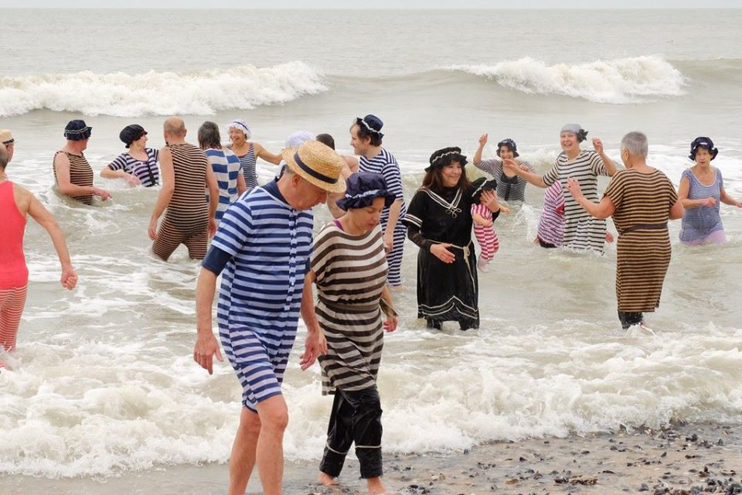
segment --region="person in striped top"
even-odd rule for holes
[[[383,345],[384,330],[391,332],[397,328],[397,316],[393,309],[391,293],[386,283],[388,267],[379,221],[383,208],[392,204],[396,197],[387,191],[384,177],[378,174],[359,172],[347,178],[345,195],[338,201],[338,207],[346,213],[325,226],[317,236],[305,282],[305,297],[311,297],[311,283],[317,284],[318,300],[315,311],[328,345],[328,354],[319,357],[322,369],[322,394],[335,394],[328,429],[328,436],[320,468],[319,482],[328,486],[334,484],[341,471],[347,454],[354,442],[360,466],[361,477],[367,480],[368,492],[372,494],[387,493],[381,481],[382,471],[381,439],[382,434],[380,398],[376,383]],[[382,313],[386,314],[386,321],[382,323]]]
[[[388,282],[393,287],[401,287],[402,283],[401,274],[401,266],[406,228],[401,219],[405,217],[406,210],[403,192],[400,168],[394,156],[382,147],[382,140],[384,135],[381,131],[383,124],[380,118],[370,114],[362,118],[356,118],[350,129],[351,142],[355,155],[359,156],[358,171],[376,173],[384,176],[389,189],[397,198],[390,207],[385,208],[380,221],[385,245],[387,252],[389,268]]]
[[[147,133],[141,125],[133,124],[125,127],[120,133],[120,139],[125,145],[128,151],[121,154],[99,173],[104,178],[114,179],[119,178],[123,179],[131,186],[138,186],[151,187],[159,184],[159,173],[157,165],[158,157],[158,150],[146,147],[147,139]]]
[[[215,212],[218,204],[218,189],[214,173],[202,150],[184,141],[187,133],[183,120],[177,117],[169,117],[164,124],[164,137],[167,144],[159,153],[163,181],[148,228],[148,235],[153,240],[152,251],[160,259],[167,261],[172,253],[182,244],[186,245],[191,259],[203,259],[206,253],[208,237],[216,232]],[[209,191],[209,203],[204,198],[204,189]],[[166,216],[158,228],[158,222],[164,211]]]
[[[288,409],[281,392],[281,384],[296,333],[300,313],[307,326],[307,339],[300,365],[304,370],[312,365],[318,356],[327,352],[327,344],[316,317],[311,296],[303,296],[313,239],[313,216],[310,208],[326,201],[327,192],[344,192],[346,183],[338,180],[344,162],[334,151],[317,141],[307,141],[298,149],[285,149],[283,157],[288,165],[281,178],[246,192],[226,210],[202,267],[196,289],[197,336],[193,359],[211,374],[213,370],[213,358],[222,359],[212,328],[212,307],[217,277],[223,274],[217,311],[219,331],[222,347],[242,386],[242,407],[240,423],[230,458],[229,495],[244,494],[253,466],[257,462],[264,495],[277,495],[281,493],[283,462],[282,440],[288,420]]]
[[[237,156],[241,162],[243,176],[248,188],[258,187],[256,164],[258,157],[272,164],[279,165],[281,161],[281,155],[271,153],[264,148],[261,144],[248,141],[251,137],[251,130],[247,123],[241,119],[237,119],[228,125],[229,136],[231,143],[229,147]]]
[[[616,291],[618,303],[618,316],[623,328],[627,329],[632,325],[643,324],[643,312],[653,312],[659,305],[663,284],[671,256],[671,246],[668,229],[668,220],[682,218],[683,207],[670,180],[660,171],[647,165],[648,145],[646,136],[639,132],[630,132],[621,141],[621,157],[626,169],[616,173],[608,185],[600,202],[596,202],[583,195],[578,178],[568,178],[568,186],[571,197],[591,216],[602,219],[612,216],[619,233],[617,249]]]
[[[499,240],[494,228],[494,221],[492,212],[488,207],[481,203],[481,192],[486,191],[493,192],[490,187],[483,187],[476,191],[471,208],[471,214],[475,236],[480,247],[480,254],[477,264],[477,268],[483,272],[487,272],[489,263],[499,249]],[[501,205],[498,203],[499,211],[506,214],[510,212],[509,208]]]
[[[564,224],[564,197],[561,182],[555,182],[545,190],[543,207],[538,226],[537,236],[534,241],[544,248],[555,248],[561,246],[563,238]]]
[[[200,127],[198,133],[199,144],[211,166],[214,173],[219,191],[219,199],[215,216],[217,223],[220,221],[228,206],[236,200],[238,196],[244,193],[247,189],[243,174],[240,173],[241,167],[239,159],[232,151],[222,148],[220,135],[218,127],[214,122],[206,121]],[[207,192],[207,202],[209,197]]]
[[[617,169],[615,164],[604,152],[602,142],[598,139],[593,139],[594,151],[581,150],[580,145],[586,138],[587,132],[577,124],[569,124],[564,126],[560,134],[560,140],[563,151],[557,158],[555,165],[543,176],[527,171],[520,167],[512,160],[503,161],[506,169],[524,178],[530,183],[539,187],[546,188],[558,181],[566,189],[567,179],[574,178],[578,180],[586,197],[594,201],[598,199],[597,186],[597,175],[613,176]],[[565,205],[563,246],[579,250],[593,250],[603,253],[606,237],[606,220],[593,218],[584,211],[571,195],[565,195]]]
[[[55,153],[53,161],[53,169],[57,191],[61,194],[88,205],[92,205],[94,196],[98,196],[103,201],[108,200],[111,196],[108,192],[93,185],[94,174],[91,167],[83,153],[87,146],[92,130],[83,120],[72,120],[66,125],[64,135],[67,141],[65,147]]]
[[[521,160],[514,160],[519,157],[516,143],[511,139],[505,139],[499,142],[497,146],[497,158],[493,158],[488,160],[482,160],[482,155],[484,147],[488,140],[488,134],[483,134],[479,139],[479,146],[473,158],[473,162],[476,167],[492,175],[497,181],[497,195],[500,200],[522,202],[525,200],[525,189],[527,181],[511,171],[504,170],[503,165],[503,160],[511,159],[516,161],[519,166],[524,167],[530,172],[534,172],[531,166],[527,161]]]

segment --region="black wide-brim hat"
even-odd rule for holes
[[[711,160],[715,159],[718,154],[718,149],[714,147],[714,143],[710,138],[706,137],[697,137],[691,144],[691,151],[689,157],[690,159],[695,161],[698,148],[703,148],[708,150],[711,155]]]
[[[345,196],[336,202],[339,208],[345,211],[349,209],[362,208],[367,207],[372,205],[375,199],[381,197],[385,199],[385,207],[390,207],[397,197],[387,189],[387,184],[385,178],[379,174],[367,172],[359,172],[350,175],[346,181],[346,187]]]
[[[447,147],[436,151],[432,154],[429,160],[430,165],[424,169],[426,173],[435,168],[442,168],[453,161],[459,162],[463,168],[468,162],[466,156],[461,154],[461,148],[457,147]]]
[[[75,141],[88,139],[91,135],[92,127],[87,126],[84,120],[72,120],[65,126],[64,136],[66,139]]]

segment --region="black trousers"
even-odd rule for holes
[[[639,312],[626,312],[618,311],[618,316],[622,326],[624,330],[628,329],[630,326],[635,325],[641,324],[643,321],[643,313]]]
[[[355,452],[360,464],[361,478],[365,479],[383,476],[381,444],[382,432],[381,416],[382,412],[378,390],[375,386],[359,391],[343,391],[336,388],[331,416],[329,421],[327,442],[320,467],[320,471],[332,477],[338,477],[341,471],[347,454],[354,442],[356,447]]]

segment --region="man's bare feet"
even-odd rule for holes
[[[323,472],[320,472],[318,477],[317,482],[325,486],[329,487],[334,486],[337,484],[336,479],[330,476]]]
[[[377,477],[373,478],[368,478],[367,483],[368,491],[369,495],[383,495],[387,493],[385,488],[381,481],[381,477]]]

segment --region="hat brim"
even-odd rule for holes
[[[299,148],[285,148],[282,152],[282,157],[283,159],[291,170],[308,182],[330,193],[342,193],[346,191],[346,184],[344,179],[339,175],[335,183],[330,183],[314,177],[302,169],[296,162],[293,156],[298,152]],[[339,165],[341,169],[345,164],[342,158],[333,151],[335,154]],[[334,156],[332,159],[335,160]]]

